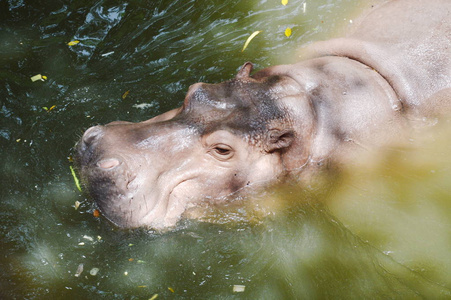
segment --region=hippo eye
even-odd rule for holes
[[[212,154],[219,159],[223,160],[231,158],[233,155],[233,151],[231,147],[227,145],[223,144],[216,144],[212,149]]]

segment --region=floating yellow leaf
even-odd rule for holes
[[[168,286],[168,290],[172,292],[173,294],[175,292],[173,288],[169,287]]]
[[[72,166],[70,166],[71,173],[74,179],[75,184],[77,188],[80,192],[82,191],[81,188],[79,181],[74,170]]]
[[[52,111],[56,106],[57,105],[54,105],[49,108],[45,107],[42,108],[48,112]]]
[[[243,52],[247,47],[252,39],[262,31],[256,31],[252,33],[248,38],[245,43],[243,48],[241,52]]]
[[[154,300],[158,298],[158,294],[154,294],[149,300]]]
[[[125,99],[128,95],[130,92],[128,89],[122,96],[122,99]]]
[[[45,76],[40,75],[42,74],[38,74],[36,75],[31,77],[32,82],[38,81],[39,80],[43,81],[47,79],[47,77]]]
[[[287,29],[286,27],[285,34],[287,37],[291,36],[292,32],[291,28],[289,26]]]
[[[288,0],[281,0],[282,5],[286,6],[288,4]]]
[[[79,43],[81,41],[75,40],[74,41],[68,42],[67,45],[69,46],[73,46]]]

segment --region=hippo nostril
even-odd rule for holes
[[[91,146],[94,142],[97,138],[98,139],[103,131],[103,130],[102,126],[94,126],[89,128],[88,128],[83,135],[82,140],[84,146],[87,147]]]
[[[107,170],[112,169],[116,167],[120,164],[119,160],[118,160],[114,158],[108,158],[110,159],[105,159],[98,162],[97,165],[101,168]]]

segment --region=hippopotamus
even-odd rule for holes
[[[295,177],[302,183],[319,169],[347,162],[358,149],[370,149],[399,140],[406,129],[414,126],[415,122],[440,115],[451,108],[451,0],[393,0],[372,8],[355,28],[344,37],[314,43],[308,46],[303,60],[290,65],[277,65],[254,72],[252,63],[246,62],[231,80],[216,84],[196,83],[190,86],[182,106],[142,122],[136,123],[116,121],[103,126],[94,126],[86,130],[76,147],[76,163],[83,183],[102,214],[108,219],[120,227],[132,228],[136,227],[163,228],[174,226],[186,210],[205,202],[220,203],[229,201],[252,190],[259,189],[273,182]]]

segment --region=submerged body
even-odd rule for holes
[[[271,67],[251,75],[252,64],[246,63],[233,80],[217,84],[198,83],[190,87],[183,106],[141,123],[116,122],[87,129],[77,147],[77,159],[82,178],[91,195],[104,215],[119,226],[130,227],[147,226],[157,228],[173,226],[185,210],[203,201],[223,201],[253,186],[260,186],[291,175],[303,180],[325,165],[344,163],[360,148],[370,148],[392,143],[418,120],[437,116],[451,107],[451,1],[393,0],[373,9],[353,33],[344,38],[316,43],[309,47],[310,58],[296,64]]]

